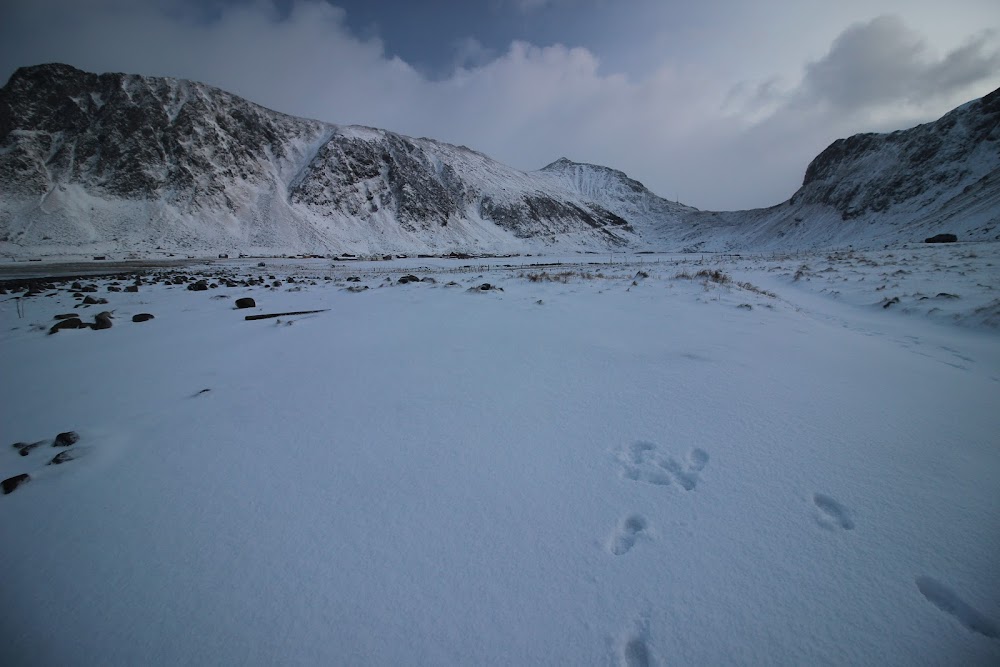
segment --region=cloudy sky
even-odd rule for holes
[[[340,123],[358,123],[467,145],[523,170],[537,169],[562,156],[621,169],[663,196],[702,208],[727,209],[773,205],[787,198],[798,187],[808,161],[834,139],[858,132],[900,129],[938,117],[955,106],[1000,87],[1000,7],[991,0],[609,0],[6,0],[0,10],[0,82],[22,65],[61,61],[94,72],[114,71],[189,78],[213,84],[279,111]]]

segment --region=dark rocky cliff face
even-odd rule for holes
[[[91,245],[137,251],[159,247],[275,251],[459,249],[505,251],[564,244],[566,248],[591,249],[647,244],[658,249],[845,245],[863,237],[868,244],[909,238],[908,224],[934,235],[942,222],[972,238],[992,239],[1000,221],[1000,90],[960,107],[934,122],[891,134],[863,134],[834,142],[808,165],[802,188],[788,202],[765,210],[707,213],[658,197],[619,170],[561,159],[534,173],[515,170],[467,148],[365,127],[344,127],[280,114],[215,88],[190,81],[119,74],[90,74],[65,65],[43,65],[19,69],[0,91],[0,242],[9,255],[40,247]]]
[[[307,168],[303,179],[290,191],[291,202],[336,209],[352,217],[365,218],[387,207],[408,231],[447,225],[451,216],[460,214],[463,208],[463,185],[452,169],[446,165],[443,175],[438,177],[421,149],[405,137],[389,132],[379,132],[379,140],[368,140],[336,134],[320,150]]]
[[[225,197],[225,185],[234,180],[265,181],[269,161],[288,158],[287,143],[290,139],[317,137],[323,124],[278,114],[221,91],[192,82],[118,74],[89,74],[64,65],[44,65],[19,69],[0,92],[0,180],[5,188],[26,194],[44,194],[53,182],[80,183],[95,193],[127,199],[177,198],[203,204]]]
[[[931,203],[941,192],[965,183],[971,175],[982,177],[977,159],[986,157],[988,153],[1000,154],[1000,88],[985,97],[958,108],[936,121],[905,130],[884,134],[861,134],[835,141],[808,165],[802,187],[793,199],[793,203],[819,203],[835,207],[846,220],[871,212],[883,212],[896,205],[916,200],[915,204]]]
[[[418,235],[420,243],[432,243],[435,235],[462,241],[446,231],[450,223],[476,217],[518,238],[549,237],[559,234],[589,233],[602,244],[621,245],[627,242],[618,232],[632,233],[631,222],[590,199],[547,180],[512,170],[468,149],[368,128],[347,128],[283,115],[206,85],[182,80],[118,74],[90,74],[65,65],[52,64],[19,69],[0,92],[0,193],[27,201],[75,185],[102,201],[155,202],[172,206],[166,218],[195,220],[184,224],[188,238],[207,219],[213,237],[228,233],[211,213],[230,214],[253,229],[239,234],[278,243],[282,233],[266,229],[276,217],[296,227],[298,238],[335,233],[339,222],[357,223],[395,226],[405,234]],[[50,215],[37,207],[29,213],[41,224],[22,225],[38,232]],[[5,237],[31,243],[23,229]],[[17,221],[0,214],[0,226],[17,227]],[[308,232],[320,219],[327,232]],[[149,217],[122,224],[148,225]],[[103,236],[103,223],[87,227]],[[170,241],[169,228],[156,233]],[[73,225],[68,213],[59,224]],[[336,246],[336,237],[323,242]]]

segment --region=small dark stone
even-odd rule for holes
[[[898,304],[900,301],[899,297],[892,297],[894,298],[888,300],[883,304],[883,308],[886,309],[895,304]]]
[[[26,456],[33,450],[39,447],[50,444],[45,440],[41,440],[33,443],[15,443],[15,446],[21,456]]]
[[[67,432],[64,432],[57,435],[53,443],[53,447],[67,447],[76,443],[79,439],[78,433],[71,431]]]
[[[492,286],[488,283],[483,283],[479,288],[480,290],[485,291],[492,289]]]
[[[64,329],[74,329],[87,328],[87,324],[83,322],[78,318],[66,318],[55,323],[49,330],[50,335]]]
[[[98,304],[99,302],[97,298],[88,295],[83,299],[83,303],[89,305]]]
[[[79,315],[75,313],[67,313],[63,314],[58,314],[54,316],[54,319],[61,320],[79,318]]]
[[[206,291],[209,289],[207,280],[200,280],[195,282],[188,285],[187,288],[190,291]]]
[[[398,284],[406,284],[412,282],[419,282],[419,278],[413,275],[405,275],[398,279]]]
[[[356,276],[351,276],[346,278],[347,283],[348,282],[359,282],[361,281],[360,277]]]
[[[244,297],[236,300],[236,309],[252,308],[256,306],[255,300],[250,297]]]
[[[154,319],[154,315],[147,313],[140,313],[132,316],[132,322],[139,323]]]
[[[21,485],[26,482],[30,481],[30,476],[25,473],[23,474],[19,474],[4,480],[0,484],[3,494],[8,494],[12,492]]]
[[[110,312],[104,311],[95,316],[95,321],[92,326],[92,329],[99,330],[112,328],[112,316]]]
[[[131,286],[126,286],[124,289],[125,292],[137,293],[139,290],[137,285],[129,285]]]
[[[58,465],[76,458],[77,454],[71,451],[63,451],[54,456],[50,462],[46,465]]]
[[[946,233],[942,233],[929,238],[925,239],[925,243],[950,243],[957,242],[957,236],[954,234]]]

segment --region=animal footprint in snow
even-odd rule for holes
[[[639,441],[634,443],[619,455],[619,460],[622,465],[622,473],[625,478],[637,481],[658,485],[669,485],[671,481],[670,476],[659,463],[660,458],[655,445],[651,443]]]
[[[629,551],[635,544],[639,536],[644,533],[648,525],[646,519],[640,515],[630,515],[622,521],[615,531],[611,539],[609,548],[614,555],[623,555]]]
[[[915,579],[917,587],[927,600],[943,611],[953,616],[964,626],[969,630],[994,639],[1000,637],[1000,631],[995,623],[978,611],[969,605],[950,589],[939,581],[927,576],[920,576]]]
[[[707,463],[709,458],[708,454],[703,450],[695,448],[689,452],[683,464],[671,457],[660,463],[663,468],[669,471],[680,485],[687,491],[695,489],[699,479],[699,475]]]
[[[622,654],[622,664],[626,667],[654,667],[655,663],[645,642],[641,637],[633,637],[626,642]]]
[[[649,636],[648,619],[642,619],[638,624],[636,630],[623,636],[618,647],[618,664],[622,667],[654,667],[658,664],[650,645]]]
[[[818,510],[817,521],[821,526],[829,530],[832,530],[838,527],[845,530],[850,530],[854,528],[854,523],[848,510],[836,500],[827,495],[816,493],[813,497],[813,501]]]
[[[697,448],[691,450],[682,462],[673,457],[661,454],[653,443],[638,441],[620,453],[619,460],[622,464],[623,476],[628,479],[659,485],[667,485],[674,481],[687,491],[695,489],[699,480],[701,472],[709,461],[708,452]]]

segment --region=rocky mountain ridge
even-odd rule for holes
[[[952,231],[964,238],[994,239],[1000,222],[1000,91],[960,107],[934,122],[886,135],[864,134],[836,141],[808,165],[802,188],[787,202],[767,209],[718,213],[701,211],[661,198],[619,170],[560,159],[539,170],[523,173],[468,148],[367,127],[342,126],[280,114],[208,85],[183,80],[122,74],[93,74],[55,63],[19,69],[0,91],[0,253],[10,255],[172,251],[209,255],[219,252],[281,253],[482,252],[564,251],[615,248],[670,250],[724,250],[878,244],[914,240],[925,232]]]

